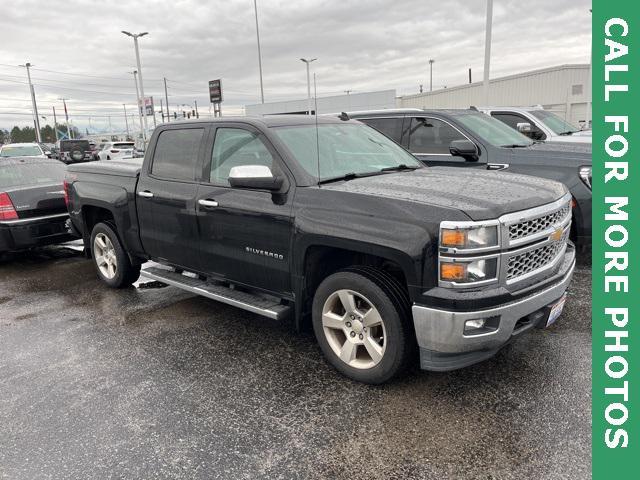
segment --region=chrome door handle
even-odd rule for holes
[[[199,205],[206,207],[216,207],[219,205],[218,202],[210,199],[201,199],[198,201]]]
[[[139,191],[138,193],[138,196],[146,198],[151,198],[155,195],[153,193],[147,190],[143,191]]]
[[[506,169],[511,165],[507,164],[487,164],[487,170],[502,170]]]

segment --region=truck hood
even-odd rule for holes
[[[526,159],[540,159],[545,161],[545,163],[561,163],[567,166],[583,166],[592,164],[592,147],[591,143],[571,142],[539,142],[525,148],[514,148],[510,149],[513,155]]]
[[[394,199],[460,210],[474,220],[494,219],[504,214],[531,208],[555,201],[563,196],[567,191],[566,187],[560,183],[541,178],[500,172],[449,167],[434,167],[411,171],[373,176],[321,186],[325,189]]]

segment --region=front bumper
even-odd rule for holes
[[[54,214],[45,216],[11,220],[0,221],[0,252],[19,250],[68,241],[74,239],[68,232],[65,223],[68,218],[68,214]]]
[[[489,358],[516,336],[531,329],[545,318],[549,306],[563,296],[571,280],[575,264],[575,249],[567,249],[557,279],[552,285],[516,301],[486,309],[471,311],[459,311],[434,308],[413,304],[412,311],[417,340],[420,350],[420,358],[421,368],[428,370],[443,371],[461,368]],[[474,319],[487,319],[494,329],[482,333],[470,334],[464,332],[465,322]]]

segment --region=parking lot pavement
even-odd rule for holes
[[[0,478],[21,479],[50,478],[276,478],[575,479],[590,478],[591,318],[590,264],[584,259],[576,272],[564,314],[553,328],[528,334],[485,363],[452,373],[411,372],[401,379],[383,387],[362,386],[339,375],[324,362],[312,335],[291,333],[284,325],[155,283],[120,291],[105,289],[96,278],[91,263],[69,248],[53,247],[33,253],[15,255],[0,264]]]

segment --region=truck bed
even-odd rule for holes
[[[142,167],[143,159],[141,158],[131,158],[133,159],[100,161],[74,164],[68,166],[68,171],[71,172],[97,174],[103,174],[128,177],[137,177]]]

